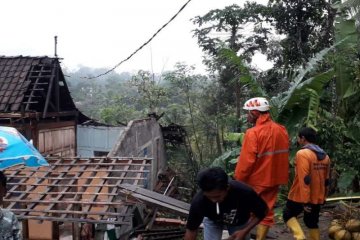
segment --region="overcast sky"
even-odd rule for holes
[[[58,56],[63,58],[62,66],[73,70],[80,66],[86,66],[94,68],[111,68],[127,57],[147,40],[164,24],[174,15],[187,0],[63,0],[59,1],[53,0],[2,0],[0,4],[0,20],[1,24],[0,39],[0,55],[13,56],[19,55],[28,56],[54,56],[54,36],[58,35]],[[203,54],[197,44],[196,39],[192,37],[192,30],[196,27],[189,20],[195,16],[204,14],[212,9],[221,8],[233,4],[242,5],[245,1],[237,0],[192,0],[176,19],[164,29],[145,47],[128,61],[117,68],[116,72],[131,71],[140,69],[149,70],[157,73],[172,69],[175,63],[181,61],[196,66],[199,72],[204,68],[201,63]],[[259,67],[269,66],[260,58],[255,61]],[[267,0],[257,0],[256,2],[266,4]]]

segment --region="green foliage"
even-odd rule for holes
[[[343,2],[343,7],[348,8],[349,8],[350,15],[356,20],[358,25],[360,24],[360,2],[357,0],[348,0]]]
[[[246,133],[239,133],[227,132],[229,133],[225,133],[224,140],[229,141],[236,142],[240,144],[241,145],[243,141],[245,134]]]
[[[120,73],[122,74],[112,73],[97,79],[85,79],[80,77],[87,76],[93,76],[106,71],[103,69],[93,69],[82,67],[78,71],[71,73],[66,73],[72,76],[67,79],[71,93],[77,107],[85,114],[89,117],[99,120],[102,122],[110,124],[125,124],[131,120],[141,116],[141,112],[136,109],[137,107],[133,102],[132,98],[137,94],[135,90],[125,83],[131,78],[130,73]]]
[[[311,89],[307,89],[307,90],[309,97],[308,113],[307,118],[305,122],[308,127],[312,127],[313,129],[317,130],[316,125],[318,115],[318,111],[320,103],[320,97],[318,93],[315,90]]]
[[[351,184],[355,177],[355,176],[359,176],[359,172],[354,169],[360,169],[360,152],[357,150],[360,149],[360,144],[354,139],[350,137],[351,135],[352,129],[348,127],[342,118],[334,116],[327,112],[322,110],[319,118],[318,123],[319,145],[323,147],[325,151],[329,154],[333,164],[334,169],[337,171],[340,177],[338,181],[340,191],[345,192],[351,190]]]
[[[355,21],[352,19],[348,19],[347,15],[340,15],[338,18],[338,24],[336,25],[337,35],[341,37],[346,37],[346,40],[336,48],[336,58],[334,59],[335,65],[335,69],[337,74],[336,79],[336,101],[333,110],[338,115],[342,117],[346,121],[352,121],[353,117],[357,115],[360,109],[357,103],[360,99],[359,74],[358,76],[359,68],[359,58],[360,48],[359,35],[356,30]]]
[[[100,119],[105,123],[115,125],[121,124],[126,125],[129,121],[140,118],[141,116],[140,112],[136,111],[133,106],[126,104],[125,105],[126,99],[123,98],[125,97],[118,96],[114,96],[109,102],[107,106],[101,108],[100,113]]]
[[[237,157],[239,156],[240,148],[238,147],[234,148],[233,148],[225,152],[214,160],[211,164],[210,166],[213,167],[222,167],[229,175],[233,175],[233,172],[235,168],[235,166],[237,162]]]
[[[336,10],[332,9],[327,1],[310,1],[271,0],[268,7],[248,2],[242,7],[235,5],[213,10],[202,16],[195,17],[193,21],[197,28],[193,31],[201,49],[207,54],[206,63],[210,71],[208,76],[194,74],[194,67],[181,63],[176,64],[174,70],[159,77],[146,71],[139,71],[135,76],[114,73],[97,80],[87,80],[73,79],[70,84],[74,99],[78,107],[91,117],[99,118],[104,122],[112,124],[126,123],[130,120],[144,116],[150,112],[166,113],[160,120],[162,124],[176,123],[187,128],[189,146],[192,148],[194,158],[200,167],[211,165],[224,167],[230,174],[233,170],[239,153],[240,141],[246,128],[245,118],[241,113],[242,104],[248,97],[265,96],[269,98],[272,106],[271,112],[274,119],[286,126],[294,144],[297,131],[304,125],[310,126],[318,130],[320,138],[319,145],[327,151],[339,176],[337,180],[339,191],[350,192],[355,189],[350,186],[359,179],[360,157],[359,149],[360,139],[360,84],[359,35],[355,25],[359,11],[359,5],[356,1],[348,0],[344,5],[338,4]],[[182,149],[168,149],[171,164],[184,175],[191,173],[190,181],[194,181],[197,167],[193,166],[189,152]],[[262,52],[275,62],[275,67],[269,71],[260,73],[251,68],[251,58],[255,52]],[[81,75],[95,75],[91,69],[81,69]],[[273,32],[281,33],[283,38],[277,39],[270,37]],[[336,11],[337,15],[334,28],[334,20]],[[286,196],[286,188],[281,193]],[[251,31],[244,26],[253,27]],[[349,7],[354,11],[349,14]]]
[[[334,165],[339,173],[339,187],[341,191],[349,189],[349,185],[359,175],[352,170],[360,169],[360,165],[353,161],[359,158],[357,150],[359,146],[357,141],[346,128],[351,124],[347,123],[340,117],[332,116],[332,120],[324,123],[324,110],[319,114],[319,109],[324,102],[321,101],[324,90],[328,89],[331,82],[334,78],[338,83],[335,89],[339,89],[337,96],[342,102],[352,95],[352,102],[355,96],[359,96],[359,92],[357,87],[352,87],[350,92],[349,87],[357,83],[357,78],[353,77],[358,75],[353,73],[353,66],[358,64],[350,64],[350,61],[338,61],[343,58],[348,59],[354,59],[354,21],[343,20],[339,28],[342,34],[337,35],[338,42],[332,46],[324,49],[317,54],[306,63],[304,67],[294,71],[289,75],[291,84],[288,90],[271,99],[272,112],[276,119],[285,125],[293,139],[300,127],[305,124],[319,130],[319,134],[324,134],[323,139],[320,145],[328,148],[328,152],[334,160]],[[242,59],[230,50],[224,50],[222,56],[227,59],[230,66],[233,72],[241,72],[246,80],[250,87],[248,89],[251,94],[260,94],[267,95],[256,89],[261,89],[261,85],[255,80],[250,77],[249,71],[243,63]],[[318,67],[330,53],[334,51],[342,56],[334,58],[338,64],[335,69],[331,69],[320,71]],[[330,138],[337,136],[339,141]],[[334,125],[334,117],[336,120],[336,125]],[[334,144],[329,147],[328,143]],[[359,129],[357,124],[355,129]]]
[[[234,81],[239,81],[244,86],[251,91],[252,94],[258,96],[262,96],[266,97],[267,95],[256,79],[251,72],[250,69],[245,63],[241,56],[237,56],[237,55],[233,50],[224,48],[219,51],[220,53],[219,55],[221,59],[222,59],[226,62],[227,62],[230,67],[231,70],[235,73],[235,77]]]
[[[316,115],[315,109],[310,107],[311,104],[310,99],[310,95],[313,102],[319,100],[315,100],[312,98],[316,97],[313,93],[312,95],[307,94],[311,91],[319,96],[324,89],[324,87],[332,78],[335,71],[331,70],[326,72],[321,73],[302,82],[292,86],[289,90],[279,101],[280,105],[272,105],[278,109],[277,118],[278,121],[286,125],[291,136],[294,136],[299,128],[304,122],[306,116],[312,116]]]
[[[359,173],[353,170],[360,168],[358,148],[359,144],[360,123],[359,114],[360,89],[359,66],[359,35],[356,31],[354,18],[343,17],[342,13],[337,17],[336,28],[332,25],[335,15],[335,10],[331,9],[327,2],[321,1],[316,5],[311,1],[295,2],[278,0],[273,2],[272,7],[282,11],[277,11],[276,22],[275,26],[280,33],[287,33],[286,37],[282,43],[283,51],[279,51],[286,59],[278,58],[277,63],[281,65],[282,69],[299,65],[301,68],[293,68],[289,71],[284,71],[284,75],[288,79],[289,88],[271,99],[272,114],[277,120],[286,126],[293,140],[297,132],[305,124],[318,130],[321,137],[320,146],[324,147],[333,161],[334,167],[339,174],[338,185],[340,191],[351,191],[351,184],[359,180]],[[220,46],[217,50],[226,68],[228,79],[227,83],[234,83],[239,85],[244,93],[251,96],[258,95],[269,96],[260,81],[253,77],[250,70],[245,64],[244,56],[239,57],[237,50],[231,47],[220,51]],[[215,163],[224,166],[225,162],[231,162],[231,150],[217,158]],[[291,19],[300,19],[303,21],[292,21]],[[308,31],[316,27],[316,31]],[[334,38],[336,43],[331,45]],[[329,109],[331,114],[324,110]]]
[[[158,113],[162,104],[164,107],[164,103],[168,98],[168,94],[165,88],[161,86],[155,79],[154,75],[147,71],[139,70],[137,74],[132,77],[130,84],[136,88],[140,98],[135,98],[141,106],[146,106],[147,113]]]
[[[307,121],[310,125],[316,118],[317,102],[319,102],[319,98],[325,86],[333,77],[335,71],[331,70],[313,76],[307,79],[303,79],[310,74],[323,59],[325,55],[329,53],[335,46],[323,50],[319,53],[307,63],[305,68],[300,68],[297,75],[293,77],[292,85],[287,92],[279,94],[276,98],[271,99],[272,111],[273,116],[279,121],[287,126],[291,136],[294,136],[298,130],[305,121],[305,117],[307,116]],[[248,86],[249,95],[254,96],[258,95],[263,96],[267,96],[260,84],[250,73],[250,71],[243,63],[242,59],[229,49],[222,49],[222,57],[226,59],[234,72],[239,72],[242,74],[240,80]]]
[[[344,169],[343,169],[338,181],[338,185],[340,192],[348,192],[352,185],[355,178],[358,174],[358,171],[352,168],[346,168]]]
[[[191,133],[190,138],[194,141],[192,141],[195,150],[194,152],[201,166],[203,163],[203,153],[204,149],[203,144],[198,128],[198,122],[196,118],[197,112],[196,106],[198,101],[196,91],[199,86],[207,79],[200,75],[193,75],[192,72],[195,69],[182,63],[177,63],[175,66],[175,70],[165,74],[164,79],[171,84],[170,86],[174,87],[183,94],[182,96],[185,107],[188,113],[190,129]]]
[[[281,50],[269,56],[270,59],[275,59],[277,67],[290,68],[305,64],[312,57],[318,52],[332,45],[334,33],[333,26],[335,12],[328,1],[324,0],[317,1],[309,0],[296,1],[290,0],[270,0],[269,6],[271,10],[271,15],[274,20],[274,26],[276,31],[280,34],[285,35],[284,39],[280,40]]]
[[[242,55],[247,57],[247,59],[254,54],[256,50],[265,50],[267,35],[270,32],[268,28],[261,24],[262,19],[267,16],[268,12],[267,8],[264,6],[259,4],[246,2],[242,8],[237,5],[228,6],[223,9],[218,9],[212,10],[203,16],[196,16],[193,20],[194,24],[198,25],[198,28],[194,30],[194,34],[197,38],[199,46],[207,53],[214,56],[218,55],[218,51],[224,47],[230,48],[236,52],[240,50],[242,51]],[[244,30],[246,24],[252,23],[254,27],[253,35],[248,36],[248,29]],[[225,33],[230,36],[224,39],[220,36]],[[212,34],[214,33],[224,33],[222,34]]]
[[[342,44],[338,45],[336,50],[337,56],[335,60],[335,67],[337,75],[336,87],[337,91],[337,95],[340,97],[349,96],[348,90],[353,82],[353,76],[352,67],[353,67],[351,63],[354,59],[357,52],[356,49],[358,46],[358,38],[356,35],[355,21],[351,19],[342,19],[339,17],[341,21],[336,25],[337,39],[346,39]]]
[[[211,58],[204,62],[208,65],[210,71],[215,72],[221,87],[225,89],[222,99],[226,104],[231,105],[235,104],[235,114],[238,119],[240,116],[241,108],[240,103],[244,84],[239,80],[248,81],[247,73],[238,71],[234,71],[233,67],[228,64],[221,55],[224,48],[232,50],[236,54],[240,52],[244,61],[250,62],[253,55],[258,51],[266,52],[266,43],[268,38],[269,30],[268,26],[262,24],[262,21],[267,18],[268,12],[267,7],[259,4],[246,2],[242,8],[237,5],[228,6],[223,9],[218,9],[212,10],[203,16],[198,16],[193,19],[193,23],[199,27],[194,30],[194,34],[198,41],[200,48]],[[250,26],[253,28],[252,34],[248,35]],[[241,127],[238,123],[237,130]]]

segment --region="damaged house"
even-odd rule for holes
[[[4,126],[9,126],[17,128],[27,139],[32,140],[35,147],[44,155],[69,156],[74,156],[76,151],[76,143],[75,139],[77,123],[85,120],[86,118],[76,107],[71,97],[62,72],[58,58],[40,57],[8,57],[0,56],[0,124]]]
[[[154,117],[129,122],[128,126],[114,127],[94,123],[77,109],[72,99],[58,58],[42,57],[8,57],[0,56],[0,124],[17,128],[27,139],[32,140],[35,147],[47,158],[50,166],[37,169],[18,167],[6,169],[8,180],[8,193],[4,200],[5,206],[16,214],[22,223],[24,238],[29,239],[58,239],[65,230],[64,226],[70,223],[69,233],[75,239],[79,239],[80,233],[84,226],[97,226],[96,231],[103,234],[108,231],[108,238],[112,233],[125,240],[135,228],[145,224],[151,217],[144,210],[146,201],[136,201],[131,196],[137,195],[150,201],[159,197],[154,193],[142,192],[141,188],[151,190],[156,188],[159,172],[166,167],[164,144],[161,128]],[[113,232],[109,234],[109,226],[113,226]],[[184,204],[185,214],[188,206]],[[162,197],[154,202],[158,204]],[[155,194],[149,199],[149,194]],[[175,201],[174,204],[182,204]]]

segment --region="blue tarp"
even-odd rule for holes
[[[8,168],[17,165],[24,165],[28,167],[50,166],[44,158],[27,139],[18,132],[17,129],[10,127],[0,127],[0,170]]]

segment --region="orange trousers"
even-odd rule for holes
[[[277,199],[277,197],[279,190],[279,186],[270,187],[258,186],[251,186],[266,203],[269,209],[269,211],[267,215],[260,223],[262,225],[268,226],[271,227],[275,222],[274,217],[274,213],[273,209]]]

